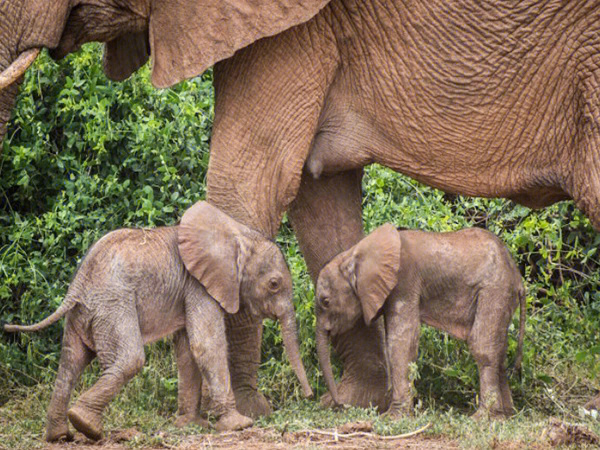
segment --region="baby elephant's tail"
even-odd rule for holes
[[[526,310],[526,297],[524,288],[521,288],[518,293],[520,306],[520,316],[519,331],[517,353],[514,363],[514,370],[520,374],[522,367],[523,345],[525,328]]]
[[[70,310],[76,305],[77,301],[73,296],[67,295],[58,309],[48,317],[37,323],[29,326],[21,325],[5,324],[3,329],[7,332],[34,332],[42,329],[54,323],[64,316]]]

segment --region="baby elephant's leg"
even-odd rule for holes
[[[82,394],[76,403],[68,412],[69,419],[76,429],[95,441],[102,437],[102,414],[105,408],[127,382],[141,370],[145,360],[144,349],[134,302],[129,302],[126,310],[110,311],[94,318],[92,325],[92,331],[98,358],[103,372],[98,380],[89,390]]]
[[[390,406],[386,414],[392,417],[412,413],[413,403],[412,382],[410,378],[410,367],[417,357],[420,328],[420,319],[418,301],[395,301],[389,298],[388,302],[394,302],[388,306],[385,313],[387,362],[391,373],[392,393],[392,398]]]
[[[505,360],[499,370],[499,380],[501,392],[502,399],[502,403],[503,415],[508,417],[516,413],[515,411],[511,393],[508,381],[508,379]]]
[[[62,344],[62,348],[58,372],[52,397],[47,411],[46,440],[50,442],[62,439],[70,440],[73,436],[69,431],[67,419],[67,411],[70,398],[74,386],[84,369],[93,357],[93,353],[87,348],[78,335],[71,327],[70,321],[67,318]]]
[[[180,427],[193,423],[209,429],[209,422],[199,416],[199,411],[202,387],[202,375],[198,367],[191,351],[188,337],[185,330],[181,330],[175,333],[174,338],[178,371],[178,415],[175,425]]]
[[[512,411],[512,400],[506,378],[505,362],[506,358],[508,326],[512,314],[512,310],[507,302],[502,300],[506,293],[488,290],[480,292],[475,319],[467,341],[470,349],[477,363],[480,377],[480,406],[474,417],[478,418],[485,415],[498,416],[504,416],[508,414],[508,410]],[[506,398],[508,394],[508,402]]]
[[[232,388],[228,363],[227,344],[223,312],[218,304],[206,294],[202,287],[186,297],[186,330],[188,335],[190,348],[198,367],[201,371],[207,383],[211,399],[212,411],[219,419],[215,426],[218,431],[243,429],[252,425],[253,420],[238,413]]]

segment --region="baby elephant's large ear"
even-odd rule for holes
[[[361,304],[365,323],[369,325],[383,305],[387,297],[398,282],[398,272],[400,264],[400,254],[401,246],[399,234],[394,226],[390,224],[385,224],[374,231],[358,243],[348,252],[348,256],[340,265],[341,272],[352,286]]]
[[[206,289],[213,298],[218,301],[225,311],[233,314],[239,310],[239,294],[242,270],[247,254],[247,250],[244,244],[243,231],[245,227],[237,222],[215,207],[204,201],[199,201],[184,213],[178,228],[178,244],[180,254],[186,268]]]

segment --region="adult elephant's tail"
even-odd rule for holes
[[[33,332],[38,331],[56,322],[70,311],[77,303],[77,301],[73,295],[67,294],[64,301],[56,311],[46,318],[36,324],[30,325],[23,325],[5,324],[3,329],[7,332]]]

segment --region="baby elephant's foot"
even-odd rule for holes
[[[59,424],[48,423],[46,431],[45,439],[47,442],[68,441],[73,440],[73,434],[69,430],[68,425],[66,419]]]
[[[198,415],[190,414],[184,415],[179,415],[175,422],[175,426],[181,428],[191,424],[198,425],[203,428],[210,429],[210,423],[206,420]]]
[[[100,414],[94,412],[82,405],[77,404],[69,410],[67,414],[70,421],[74,427],[88,438],[92,440],[99,440],[102,436],[102,418]]]
[[[216,431],[231,431],[240,430],[252,426],[253,422],[251,418],[239,414],[235,409],[225,414],[219,419],[215,425]]]

